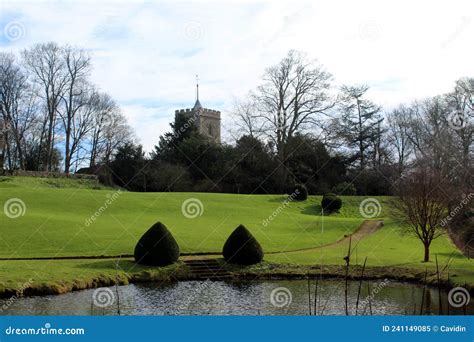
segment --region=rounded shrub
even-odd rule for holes
[[[160,222],[158,222],[151,227],[140,239],[135,247],[134,256],[136,262],[144,265],[159,266],[163,266],[171,264],[177,261],[180,254],[179,247],[176,241],[165,225]]]
[[[323,196],[322,200],[321,205],[324,211],[331,212],[339,210],[342,206],[342,200],[336,194],[332,193],[328,193]]]
[[[291,189],[289,192],[289,197],[293,199],[294,200],[300,201],[304,201],[307,199],[308,195],[308,191],[307,187],[303,184],[295,184]]]
[[[225,260],[230,263],[244,265],[250,265],[258,263],[262,261],[264,255],[262,247],[249,231],[242,225],[239,225],[232,233],[224,244],[223,251],[223,255]]]

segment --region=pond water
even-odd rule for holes
[[[311,301],[308,297],[308,282],[304,280],[266,280],[264,281],[243,281],[235,282],[213,281],[183,281],[163,284],[151,283],[134,284],[123,286],[80,291],[62,295],[0,300],[1,315],[116,315],[119,307],[121,315],[309,315],[309,300],[314,312],[315,281],[311,281]],[[390,281],[363,281],[358,308],[358,315],[401,315],[419,313],[424,292],[423,314],[439,314],[439,297],[437,288],[428,288],[423,292],[423,286]],[[321,280],[318,287],[318,314],[331,315],[345,315],[345,291],[344,280]],[[448,293],[442,290],[441,299],[443,314],[474,314],[474,306],[472,302],[462,308],[455,308],[448,304]],[[348,310],[351,315],[355,314],[359,282],[349,282],[348,301]]]

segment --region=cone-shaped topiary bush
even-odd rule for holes
[[[176,241],[165,225],[160,222],[158,222],[151,227],[140,239],[136,245],[134,253],[135,261],[140,264],[156,266],[163,266],[171,264],[177,261],[180,254],[179,247]]]
[[[239,225],[232,233],[227,240],[223,248],[223,255],[225,260],[230,263],[245,265],[250,265],[258,263],[263,260],[264,253],[261,246],[258,242],[252,235],[243,225]]]

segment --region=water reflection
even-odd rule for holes
[[[337,280],[328,280],[320,281],[316,294],[314,281],[309,292],[307,281],[300,280],[284,281],[267,281],[214,282],[210,281],[187,281],[159,284],[154,283],[138,284],[110,288],[113,298],[107,307],[100,307],[94,304],[93,298],[96,290],[87,290],[56,296],[21,298],[3,310],[2,314],[13,315],[101,315],[117,314],[119,310],[121,315],[309,315],[309,304],[318,314],[331,315],[345,315],[344,282]],[[357,308],[358,315],[393,315],[420,314],[422,300],[423,304],[423,314],[439,314],[439,297],[437,289],[429,288],[424,291],[425,295],[423,299],[423,286],[387,281],[363,282],[358,296],[359,282],[349,282],[348,310],[351,315],[355,314]],[[470,314],[474,314],[474,303],[465,308],[457,308],[449,307],[446,291],[442,291],[440,299],[444,314],[457,314]],[[5,306],[8,300],[1,300],[0,307]],[[311,299],[307,298],[310,290]]]

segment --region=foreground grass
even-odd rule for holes
[[[245,224],[263,246],[266,262],[253,268],[252,274],[285,273],[304,273],[313,265],[327,265],[329,275],[342,268],[348,245],[344,243],[319,248],[315,247],[331,244],[351,233],[365,220],[358,210],[363,197],[343,197],[343,207],[340,213],[322,217],[320,213],[320,196],[312,196],[305,202],[285,203],[285,195],[247,195],[192,193],[145,193],[117,192],[112,189],[95,189],[93,184],[61,179],[59,186],[51,186],[48,179],[4,178],[0,178],[0,203],[2,207],[9,199],[16,198],[24,202],[26,210],[23,215],[12,219],[0,211],[0,258],[21,258],[75,256],[91,256],[131,254],[139,238],[154,222],[161,221],[169,227],[184,253],[220,253],[225,240],[238,224]],[[420,280],[426,269],[433,275],[436,255],[443,271],[443,276],[453,284],[474,286],[474,261],[468,259],[459,252],[446,236],[437,239],[432,246],[432,262],[421,263],[423,251],[421,243],[415,237],[403,234],[403,222],[398,221],[392,205],[393,199],[386,197],[378,197],[382,210],[379,218],[386,222],[383,228],[352,246],[351,265],[361,265],[366,256],[368,271],[381,275],[389,273],[401,279]],[[32,278],[36,287],[48,289],[55,293],[119,282],[169,279],[182,271],[179,264],[166,268],[148,268],[134,265],[131,259],[121,260],[118,271],[113,260],[81,260],[44,260],[0,261],[0,292],[20,287]],[[182,214],[182,203],[191,198],[202,202],[202,211],[193,219]],[[96,220],[89,224],[88,220],[97,213]],[[293,251],[303,248],[313,248],[305,251]],[[281,265],[269,269],[267,265]]]

